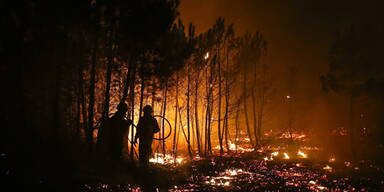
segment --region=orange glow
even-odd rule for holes
[[[282,154],[284,155],[284,159],[290,159],[289,155],[285,152]]]
[[[162,165],[169,164],[181,164],[184,160],[185,159],[181,157],[177,157],[176,159],[172,156],[168,154],[165,154],[165,156],[161,153],[156,153],[155,152],[154,157],[150,158],[149,161],[150,162],[158,164],[164,164]]]
[[[207,52],[204,57],[204,58],[206,61],[209,57],[209,52]]]
[[[299,150],[298,153],[299,156],[303,158],[307,158],[307,154],[306,154]]]

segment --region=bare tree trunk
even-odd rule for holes
[[[188,144],[188,152],[191,159],[192,159],[192,153],[191,144],[190,133],[191,135],[190,126],[190,68],[189,63],[188,61],[187,68],[187,100],[187,122]]]
[[[235,134],[235,151],[237,152],[238,141],[239,131],[240,133],[239,126],[239,120],[240,108],[240,104],[241,100],[239,100],[236,106],[236,111],[235,126],[236,131]]]
[[[255,140],[255,144],[257,147],[259,143],[258,142],[257,122],[258,124],[256,112],[257,109],[256,104],[256,100],[254,86],[256,85],[252,85],[251,95],[252,99],[252,107],[253,123],[253,128]]]
[[[260,80],[261,84],[259,99],[260,99],[259,103],[258,116],[258,125],[257,129],[260,142],[262,139],[262,130],[263,118],[265,102],[265,98],[267,89],[266,86],[267,86],[265,77],[266,73],[266,67],[264,64],[263,68],[263,72],[261,82]]]
[[[207,68],[206,66],[205,73],[206,79],[205,77],[206,85],[206,102],[207,104],[205,118],[205,142],[204,151],[204,155],[207,156],[208,150],[208,121],[210,120],[209,117],[209,105],[210,101],[209,96],[209,85]]]
[[[143,103],[144,96],[145,82],[144,71],[143,71],[144,66],[141,66],[141,82],[140,97],[140,102],[139,113],[139,117],[140,119],[142,115]]]
[[[178,80],[179,82],[178,78],[178,74],[176,71],[176,82],[175,89],[176,87],[175,103],[175,120],[174,129],[173,146],[173,153],[175,158],[177,157],[176,148],[177,129],[177,125],[178,125],[177,121],[178,111]]]
[[[97,40],[95,40],[94,45],[92,57],[91,76],[90,80],[89,95],[88,115],[88,130],[86,136],[88,145],[88,149],[91,153],[93,150],[93,134],[94,126],[93,128],[94,120],[94,112],[95,92],[95,81],[96,65],[97,55],[96,57],[97,45]]]
[[[209,98],[208,96],[209,102],[209,110],[208,127],[208,150],[210,155],[212,155],[212,148],[211,135],[212,125],[211,125],[213,117],[213,98],[213,65],[211,64],[210,74],[209,89]]]
[[[135,86],[136,70],[136,66],[133,66],[132,68],[133,72],[132,70],[131,80],[130,89],[131,107],[131,119],[133,123],[134,121],[135,113]],[[133,145],[134,139],[134,127],[132,124],[131,129],[131,141],[130,158],[132,162],[134,158],[134,143]]]
[[[104,121],[109,118],[109,112],[110,94],[110,88],[111,80],[112,68],[114,60],[113,40],[113,31],[111,31],[110,38],[110,45],[109,47],[110,51],[110,55],[108,59],[107,69],[106,76],[106,84],[105,97],[103,109],[102,120]]]
[[[79,110],[81,110],[81,112],[79,111],[79,118],[82,119],[82,128],[85,130],[87,130],[87,116],[85,104],[84,91],[84,83],[83,72],[84,66],[83,62],[81,62],[79,68],[78,74],[79,78],[78,84],[79,92]],[[82,118],[80,116],[81,114]]]
[[[164,119],[166,114],[167,98],[168,85],[168,81],[167,80],[165,87],[164,95],[164,99],[163,114],[162,114],[164,118],[162,120],[162,138],[166,137],[165,136],[165,121]],[[163,155],[165,155],[166,151],[165,141],[163,138],[162,143],[163,151]]]
[[[201,154],[200,139],[199,127],[198,116],[198,80],[199,74],[196,70],[195,85],[195,104],[194,102],[195,106],[195,126],[196,132],[197,144],[198,152],[199,156],[203,155]]]
[[[225,108],[225,127],[223,124],[223,130],[225,130],[225,142],[227,150],[228,151],[230,151],[230,149],[228,141],[229,132],[228,125],[229,107],[229,87],[228,83],[229,73],[229,55],[228,50],[227,48],[226,57],[226,66],[225,83],[225,99],[226,103]]]
[[[246,84],[246,71],[244,71],[243,74],[243,99],[244,115],[246,123],[247,132],[250,140],[251,145],[255,148],[255,147],[251,132],[249,125],[247,106],[247,102],[246,104],[247,98],[247,93],[246,89],[247,91]]]
[[[126,100],[128,96],[128,92],[129,88],[131,75],[133,68],[133,57],[132,55],[129,61],[128,67],[128,71],[126,76],[126,80],[124,86],[123,92],[123,96],[121,100],[121,102],[125,102],[125,100]]]
[[[221,63],[219,59],[218,60],[218,80],[219,86],[218,90],[219,94],[218,107],[218,121],[217,126],[218,132],[218,136],[220,148],[220,155],[224,154],[223,153],[223,138],[221,132],[221,100]]]

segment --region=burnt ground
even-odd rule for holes
[[[281,147],[278,155],[274,156],[271,154],[276,151],[276,146],[271,145],[258,151],[226,154],[222,156],[216,155],[212,157],[191,160],[185,160],[180,164],[152,164],[148,170],[143,170],[137,167],[135,163],[128,161],[115,162],[102,160],[81,151],[76,154],[72,152],[57,151],[46,156],[36,150],[37,158],[27,158],[24,154],[21,158],[11,153],[2,153],[0,158],[1,166],[0,172],[3,189],[9,188],[13,191],[25,190],[48,191],[69,191],[73,192],[82,191],[86,192],[101,191],[153,191],[280,191],[384,191],[384,172],[382,159],[349,161],[345,159],[337,158],[333,160],[326,158],[320,158],[322,152],[315,148],[308,147],[306,152],[308,157],[302,158],[295,154],[299,148],[289,150]],[[290,159],[284,159],[283,151],[290,154]],[[53,154],[62,154],[55,158]],[[33,159],[40,161],[32,163]]]
[[[206,159],[196,160],[176,166],[172,165],[153,165],[146,171],[141,170],[128,162],[123,162],[114,166],[104,166],[104,169],[98,169],[84,168],[77,173],[72,175],[41,178],[36,182],[22,185],[18,182],[12,182],[8,176],[9,185],[13,184],[15,188],[25,187],[29,189],[35,189],[42,191],[142,191],[144,187],[153,186],[152,190],[167,191],[384,191],[384,178],[383,169],[371,161],[360,161],[356,163],[346,162],[318,162],[314,163],[312,159],[284,159],[276,157],[274,160],[266,161],[260,153],[254,152],[232,155],[216,156]]]

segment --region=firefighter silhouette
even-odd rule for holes
[[[116,160],[120,160],[122,157],[123,146],[124,140],[128,140],[128,133],[129,127],[132,123],[132,120],[128,119],[127,121],[125,118],[128,108],[125,102],[121,102],[117,107],[117,112],[110,118],[108,123],[109,125],[110,136],[109,143],[109,151],[111,159]]]
[[[134,143],[137,143],[137,139],[139,139],[139,158],[140,166],[145,167],[147,167],[149,162],[149,158],[152,152],[152,147],[151,149],[152,141],[153,137],[155,133],[159,132],[159,127],[157,121],[153,116],[153,110],[151,106],[150,105],[146,105],[143,109],[144,114],[141,118],[140,116],[139,122],[137,126],[135,138]]]

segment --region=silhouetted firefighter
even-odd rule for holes
[[[131,124],[132,124],[132,120],[128,119],[128,120],[125,119],[126,113],[128,109],[127,105],[124,102],[120,102],[117,108],[118,111],[110,118],[111,142],[110,148],[111,156],[113,160],[119,160],[122,156],[123,143],[124,139],[128,137],[128,129]]]
[[[101,153],[105,153],[113,160],[120,160],[122,156],[122,151],[123,147],[124,139],[128,137],[128,127],[132,124],[132,120],[126,120],[125,118],[128,106],[122,101],[117,107],[117,112],[110,118],[103,122],[102,128],[100,133],[100,137],[98,137],[98,147]]]
[[[141,118],[140,116],[139,122],[137,126],[137,129],[134,144],[135,142],[136,144],[138,137],[140,142],[139,145],[139,156],[140,166],[145,167],[147,167],[149,162],[149,158],[152,152],[152,148],[151,147],[152,141],[154,134],[155,133],[159,132],[160,129],[156,120],[153,116],[153,110],[151,106],[150,105],[146,105],[143,109],[144,114]]]

